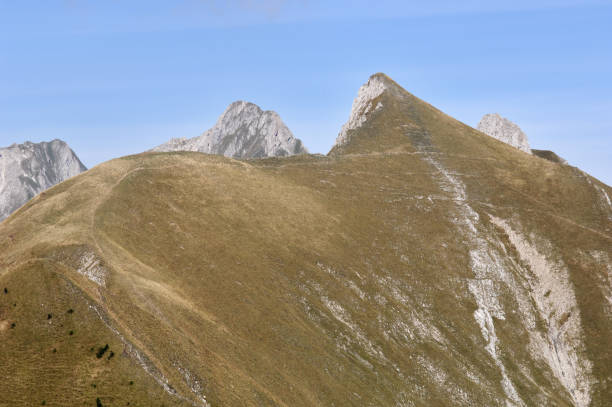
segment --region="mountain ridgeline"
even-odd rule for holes
[[[361,88],[348,121],[328,155],[299,155],[246,161],[188,151],[144,153],[108,161],[37,196],[0,224],[0,385],[0,406],[61,405],[267,406],[612,406],[612,189],[578,169],[528,154],[455,120],[411,94],[383,74],[376,74]]]
[[[242,159],[286,156],[309,153],[300,140],[295,138],[276,112],[261,110],[256,104],[240,101],[231,104],[221,116],[214,127],[205,132],[201,136],[190,139],[183,138],[173,139],[151,150],[160,152],[179,151],[194,151]],[[74,152],[62,140],[54,140],[50,142],[15,144],[9,147],[0,149],[0,168],[2,176],[0,180],[0,221],[8,216],[37,194],[54,185],[86,170]]]

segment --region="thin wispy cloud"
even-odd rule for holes
[[[211,14],[218,17],[230,17],[241,14],[249,14],[253,17],[274,18],[280,16],[283,12],[289,0],[267,0],[263,1],[253,0],[184,0],[179,2],[175,3],[175,10],[182,12]]]
[[[159,0],[146,0],[92,2],[88,0],[63,0],[47,1],[23,0],[29,7],[16,8],[0,0],[0,29],[14,25],[20,20],[20,26],[34,32],[92,31],[139,32],[247,26],[274,23],[299,23],[341,21],[365,21],[457,15],[494,14],[515,12],[612,5],[612,0],[542,0],[537,2],[524,0],[502,1],[467,0],[459,2],[452,0],[434,0],[426,2],[411,0],[406,1],[392,0],[354,0],[349,3],[313,0],[179,0],[171,2]]]

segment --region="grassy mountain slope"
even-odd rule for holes
[[[151,153],[111,160],[40,195],[0,224],[0,291],[0,327],[1,405],[97,405],[182,405],[308,406],[513,405],[606,405],[612,402],[612,302],[612,209],[607,200],[612,190],[579,170],[522,153],[450,118],[383,77],[388,89],[377,98],[384,108],[370,112],[362,126],[349,132],[349,142],[333,149],[330,155],[239,161],[196,153]]]

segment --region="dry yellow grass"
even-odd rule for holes
[[[505,234],[488,221],[488,213],[521,226],[525,236],[537,236],[550,243],[549,253],[568,267],[583,328],[584,358],[592,361],[592,405],[612,404],[611,318],[606,306],[607,265],[596,258],[612,257],[612,213],[602,202],[597,186],[612,196],[610,188],[574,169],[521,153],[458,122],[396,87],[380,97],[385,109],[375,112],[361,129],[352,132],[350,143],[328,155],[242,161],[194,153],[143,154],[112,160],[45,192],[0,224],[0,291],[0,330],[0,405],[95,405],[97,397],[105,405],[203,405],[203,395],[212,406],[260,406],[501,405],[507,396],[501,384],[502,374],[491,357],[473,315],[478,306],[468,287],[474,276],[469,257],[474,244],[457,220],[461,209],[441,167],[464,186],[468,205],[479,215],[478,230],[512,273],[521,261]],[[572,405],[572,397],[543,361],[533,357],[528,348],[529,337],[512,292],[499,281],[499,296],[507,318],[494,320],[502,360],[520,398],[529,405]],[[106,343],[115,356],[96,358],[96,353]]]

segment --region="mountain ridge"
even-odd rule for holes
[[[346,131],[347,139],[326,156],[302,155],[255,160],[238,160],[192,152],[148,153],[108,161],[39,195],[0,225],[0,286],[9,290],[0,296],[0,361],[8,373],[0,386],[0,395],[16,406],[66,400],[81,404],[100,398],[103,404],[230,405],[390,405],[514,405],[605,406],[612,402],[612,352],[607,345],[612,336],[612,250],[612,207],[608,203],[612,189],[579,170],[528,155],[447,116],[396,85],[376,96],[359,125]],[[105,344],[118,355],[110,359],[95,357]]]

